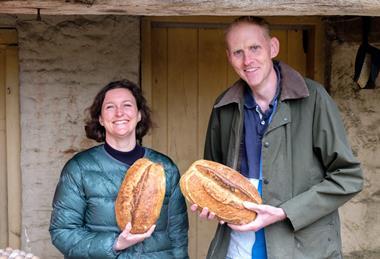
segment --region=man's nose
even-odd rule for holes
[[[246,66],[250,64],[254,58],[254,57],[251,53],[247,52],[245,53],[244,54],[244,65],[246,65]]]

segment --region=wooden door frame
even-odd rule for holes
[[[159,16],[151,16],[147,17],[143,17],[141,21],[141,86],[148,103],[148,104],[152,105],[152,82],[151,59],[151,50],[150,46],[151,38],[151,29],[153,23],[163,23],[186,24],[192,25],[201,24],[228,24],[236,17],[230,16],[172,16],[163,17]],[[325,52],[323,51],[325,35],[324,26],[321,17],[313,16],[305,16],[290,17],[282,16],[280,17],[273,16],[269,17],[264,17],[272,26],[286,26],[290,27],[295,26],[306,26],[312,30],[313,34],[310,41],[313,50],[311,60],[313,60],[314,79],[319,82],[325,85]],[[148,134],[148,135],[144,137],[144,145],[148,146],[152,146],[152,136]]]
[[[21,248],[21,180],[20,157],[21,144],[20,113],[19,80],[19,65],[17,39],[17,31],[14,29],[4,29],[0,28],[0,47],[5,50],[4,75],[5,80],[0,83],[4,85],[5,93],[5,118],[6,146],[6,170],[5,175],[0,176],[2,180],[6,178],[6,186],[5,190],[0,190],[0,195],[5,196],[5,200],[7,209],[7,218],[1,217],[2,225],[7,226],[7,246],[14,248]]]

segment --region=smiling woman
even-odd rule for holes
[[[172,258],[188,258],[187,250],[188,240],[188,222],[186,204],[179,188],[179,173],[177,167],[170,158],[154,150],[141,146],[142,139],[151,127],[150,110],[140,88],[135,84],[127,80],[123,80],[110,83],[100,90],[96,96],[93,103],[87,110],[89,114],[85,128],[87,137],[104,143],[75,155],[65,165],[55,192],[50,228],[50,232],[53,244],[57,247],[66,258],[131,258],[140,257],[146,253],[153,257]],[[127,171],[141,157],[163,166],[166,182],[163,204],[157,222],[144,233],[131,234],[132,224],[127,222],[125,229],[120,232],[115,215],[115,201]],[[139,194],[132,192],[133,197]]]

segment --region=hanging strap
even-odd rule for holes
[[[371,27],[371,17],[362,17],[362,22],[363,26],[362,31],[362,42],[358,50],[355,61],[355,66],[354,81],[358,83],[361,88],[369,89],[373,89],[375,86],[375,82],[379,72],[380,68],[380,50],[377,48],[369,44],[368,39],[369,34]]]

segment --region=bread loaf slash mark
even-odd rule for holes
[[[150,171],[151,166],[152,168],[152,164],[150,164],[144,171],[137,184],[135,188],[135,190],[132,201],[135,201],[131,204],[132,206],[130,211],[132,212],[136,210],[139,206],[142,195],[143,190],[145,190],[145,186],[147,183],[146,179],[148,178]],[[135,221],[135,217],[134,213],[131,213],[131,218],[132,227]]]
[[[214,199],[223,204],[227,205],[232,206],[239,209],[243,209],[245,208],[242,203],[242,200],[237,197],[234,192],[225,191],[223,190],[224,188],[219,184],[212,181],[205,181],[203,185],[204,190]]]
[[[232,182],[227,178],[219,172],[210,168],[206,167],[202,165],[196,165],[197,170],[203,174],[205,176],[212,179],[220,185],[226,189],[229,189],[232,193],[236,193],[240,192],[244,196],[241,198],[247,201],[252,201],[252,200],[256,202],[255,198],[251,196],[251,194],[244,189],[237,185]]]

